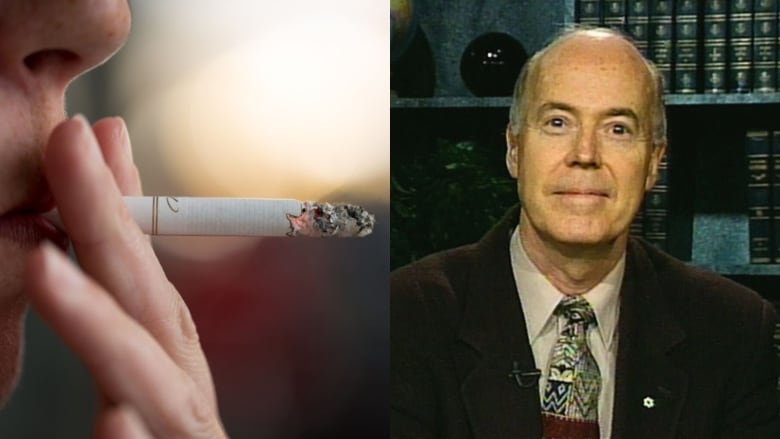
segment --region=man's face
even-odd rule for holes
[[[533,233],[543,240],[560,244],[593,246],[610,243],[626,236],[629,225],[642,200],[644,192],[654,184],[657,166],[664,148],[652,146],[650,75],[643,63],[627,44],[612,37],[602,38],[577,36],[561,43],[543,58],[526,109],[526,123],[518,136],[508,135],[507,165],[513,177],[518,178],[518,192],[523,205],[521,231]]]
[[[63,243],[65,238],[37,215],[54,206],[40,164],[49,134],[54,126],[64,118],[64,92],[69,82],[81,73],[103,61],[120,47],[127,37],[130,21],[128,5],[125,0],[0,0],[0,403],[8,396],[17,374],[21,341],[21,323],[26,305],[21,278],[25,253],[45,238]]]

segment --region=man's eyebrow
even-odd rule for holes
[[[604,113],[608,116],[624,116],[632,119],[639,124],[639,118],[635,111],[630,108],[611,108]]]
[[[551,102],[546,102],[539,107],[538,112],[541,113],[548,111],[555,110],[560,110],[573,113],[576,112],[575,108],[568,104],[560,102],[550,101]]]

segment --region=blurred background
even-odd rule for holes
[[[201,0],[130,0],[134,26],[125,48],[106,64],[76,81],[69,90],[68,113],[83,113],[93,122],[103,116],[124,116],[133,141],[134,155],[147,195],[298,198],[303,200],[344,201],[363,205],[378,217],[373,235],[362,239],[210,238],[171,237],[154,239],[155,248],[170,278],[188,302],[214,375],[222,418],[231,438],[376,438],[388,436],[388,399],[389,135],[389,46],[386,4],[356,0],[329,2],[314,0],[208,2]],[[0,438],[88,438],[95,409],[94,387],[82,366],[33,313],[28,318],[24,372],[16,394],[0,416]]]

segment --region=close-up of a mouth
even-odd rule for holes
[[[30,211],[13,211],[0,216],[0,239],[9,240],[14,242],[23,247],[33,247],[39,244],[44,240],[48,240],[60,248],[67,249],[68,245],[68,239],[67,235],[39,213]]]
[[[556,195],[576,197],[592,197],[609,198],[608,193],[604,191],[594,190],[563,190],[559,191],[554,191],[553,194]]]

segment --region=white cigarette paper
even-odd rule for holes
[[[372,232],[375,220],[373,215],[356,205],[303,202],[292,199],[214,198],[153,196],[149,197],[123,197],[131,216],[144,232],[151,235],[228,236],[276,236],[335,237],[364,237]],[[60,228],[64,227],[55,209],[44,215]]]

